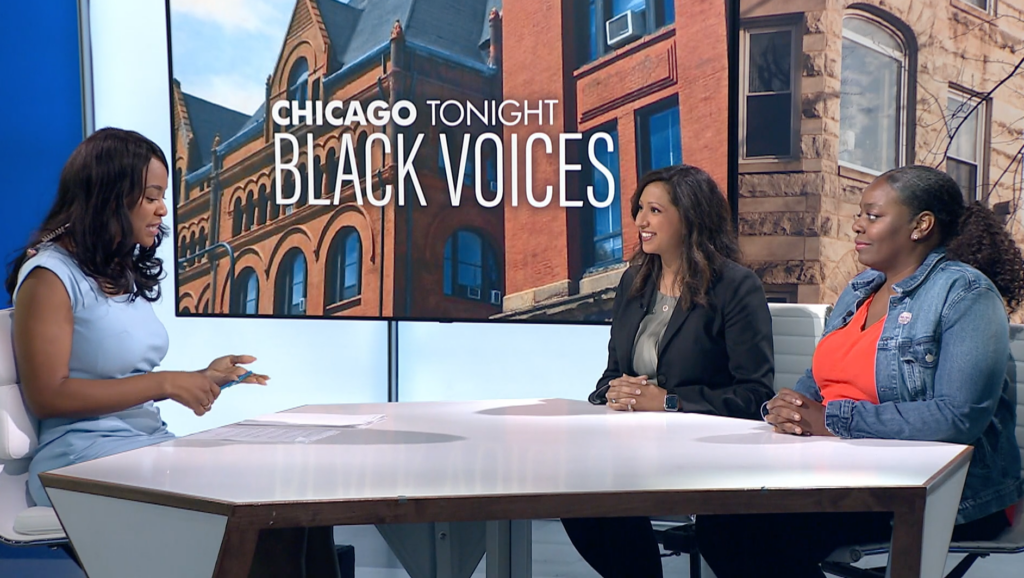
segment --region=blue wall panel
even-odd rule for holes
[[[54,198],[61,168],[74,148],[83,138],[79,37],[77,1],[72,0],[35,0],[31,2],[5,2],[0,20],[0,111],[4,112],[0,126],[0,258],[3,262],[3,274],[6,279],[7,266],[15,251],[23,246],[33,229],[41,222]],[[0,307],[6,307],[10,296],[0,287]]]

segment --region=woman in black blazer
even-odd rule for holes
[[[608,365],[589,401],[620,411],[681,411],[760,420],[760,406],[773,396],[774,360],[771,319],[761,281],[753,272],[738,264],[739,251],[725,199],[714,180],[704,170],[681,164],[645,174],[631,200],[632,215],[639,230],[640,246],[620,280],[613,308]],[[576,549],[604,577],[662,577],[660,553],[649,518],[563,519],[563,524]]]

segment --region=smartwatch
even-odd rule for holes
[[[665,398],[664,405],[664,410],[667,411],[675,412],[679,411],[679,403],[678,396],[674,394],[667,394]]]

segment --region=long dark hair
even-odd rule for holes
[[[31,237],[28,244],[9,264],[5,288],[13,296],[17,283],[20,268],[39,242],[52,239],[70,253],[84,273],[96,281],[103,291],[111,295],[129,294],[131,300],[140,297],[152,302],[160,298],[159,283],[163,275],[162,260],[156,257],[157,246],[170,231],[163,225],[152,247],[139,247],[134,241],[131,213],[143,196],[149,163],[155,158],[167,168],[168,164],[165,155],[158,145],[136,132],[112,128],[105,128],[95,132],[76,147],[62,170],[54,203],[42,224]]]
[[[971,265],[989,278],[999,291],[1010,310],[1014,310],[1024,301],[1024,260],[1020,249],[995,214],[979,202],[965,203],[962,192],[956,181],[944,172],[928,166],[912,165],[891,170],[880,177],[896,192],[899,199],[915,217],[925,211],[934,213],[941,246],[945,246],[948,258]]]
[[[700,168],[682,164],[651,171],[641,178],[631,200],[631,214],[635,220],[639,210],[639,203],[642,192],[650,183],[661,182],[666,184],[673,205],[679,212],[682,222],[683,241],[680,258],[681,268],[677,286],[680,291],[680,306],[687,309],[691,304],[707,305],[707,292],[725,260],[739,261],[740,252],[735,232],[731,225],[729,209],[725,198],[717,184],[708,173]],[[648,283],[657,283],[662,273],[661,256],[644,253],[641,243],[629,263],[640,268],[631,288],[631,294],[636,295],[644,291]]]

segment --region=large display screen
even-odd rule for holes
[[[727,191],[730,132],[727,3],[662,0],[267,0],[258,2],[170,0],[168,5],[171,83],[176,311],[179,316],[251,316],[575,323],[608,323],[617,282],[639,242],[629,203],[640,176],[650,170],[682,162],[705,168]]]

